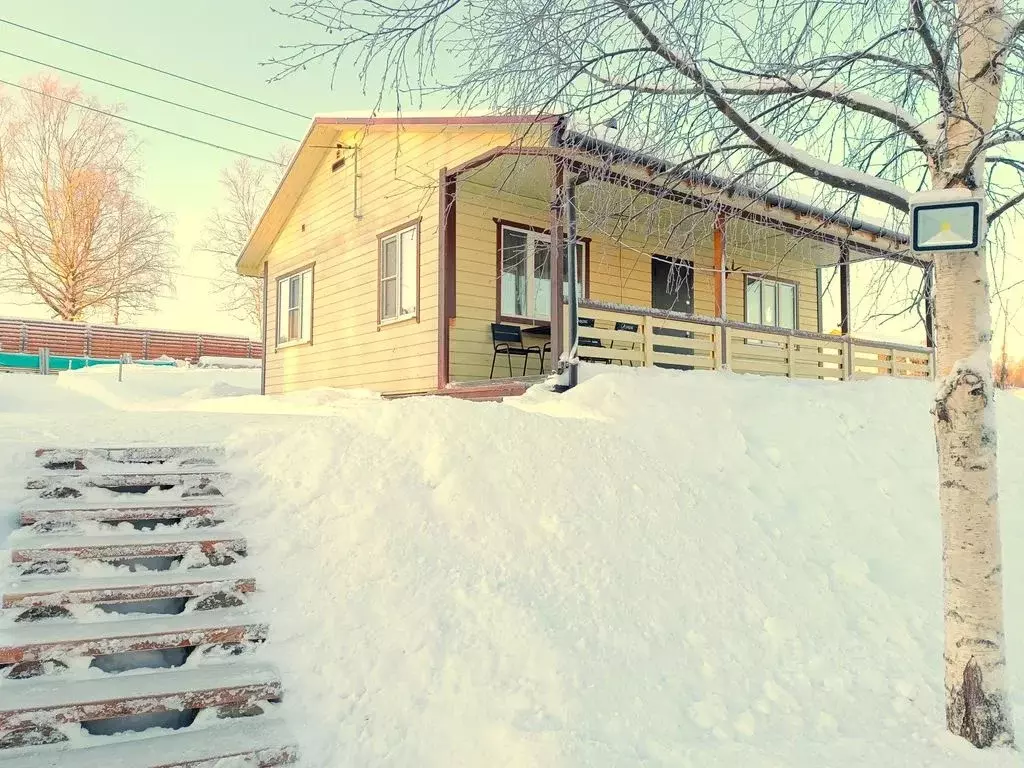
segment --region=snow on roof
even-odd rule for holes
[[[373,122],[440,122],[461,123],[484,122],[503,123],[548,122],[555,120],[556,116],[535,113],[518,115],[496,113],[486,110],[440,110],[423,111],[413,110],[390,111],[357,110],[315,113],[313,121],[328,122],[336,120]]]

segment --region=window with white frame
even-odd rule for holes
[[[746,276],[746,302],[745,319],[747,323],[787,329],[797,329],[797,289],[795,284],[758,277]]]
[[[278,305],[277,320],[277,345],[305,343],[311,341],[312,309],[312,290],[313,268],[309,267],[300,271],[277,279],[277,301]]]
[[[379,254],[380,264],[379,310],[381,322],[415,317],[417,310],[418,278],[418,255],[417,248],[418,226],[414,225],[380,238]]]
[[[500,300],[500,314],[504,317],[538,320],[549,320],[551,304],[551,259],[550,236],[545,233],[512,226],[501,225],[500,251],[501,271]],[[584,298],[586,260],[585,255],[586,247],[584,242],[576,242],[576,289],[578,298]],[[564,301],[568,296],[568,260],[563,258],[562,273],[562,296]]]

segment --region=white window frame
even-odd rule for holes
[[[744,280],[744,322],[783,331],[788,330],[797,330],[799,326],[799,287],[798,283],[747,274]],[[780,285],[793,290],[793,304],[792,309],[793,327],[789,328],[780,324],[781,313],[778,308],[782,305]],[[758,322],[754,323],[748,319],[749,305],[749,293],[750,285],[755,282],[760,283],[760,290],[761,302]],[[776,311],[774,324],[764,323],[764,304],[763,299],[766,289],[774,291]]]
[[[419,281],[418,269],[419,265],[419,226],[418,222],[399,229],[379,238],[378,253],[378,322],[382,325],[418,318]],[[394,241],[396,252],[396,270],[394,275],[385,276],[384,271],[385,267],[384,256],[386,244]],[[386,315],[385,284],[394,281],[396,288],[396,304],[395,315]],[[413,275],[408,275],[405,267],[404,236],[411,233],[413,238],[411,260]],[[412,279],[411,287],[411,307],[403,306],[407,279]]]
[[[550,322],[550,305],[544,308],[544,314],[537,312],[536,301],[536,243],[546,243],[550,247],[550,235],[544,232],[506,224],[500,224],[499,235],[499,264],[498,313],[502,318],[527,320],[535,322]],[[505,258],[504,249],[505,231],[513,231],[526,235],[527,241],[526,286],[526,314],[519,314],[505,311],[503,287]],[[579,299],[585,298],[587,283],[586,279],[588,244],[583,240],[578,238],[577,242]],[[563,301],[567,300],[567,296],[563,296]],[[564,288],[568,285],[566,279]]]
[[[312,314],[313,264],[300,270],[286,274],[276,279],[277,292],[276,333],[276,347],[281,348],[312,343]],[[291,318],[293,314],[298,316],[299,332],[295,337],[290,334]],[[292,285],[298,285],[298,305],[291,305]]]

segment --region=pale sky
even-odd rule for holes
[[[259,64],[277,54],[279,45],[315,37],[317,31],[274,14],[264,0],[181,0],[166,4],[128,0],[8,0],[0,6],[0,17],[307,115],[319,112],[372,109],[379,95],[363,93],[355,74],[339,76],[333,89],[328,69],[314,66],[281,82],[266,83],[273,70]],[[219,173],[237,157],[229,153],[142,128],[130,128],[143,142],[143,194],[153,205],[174,215],[178,259],[175,271],[176,293],[162,300],[158,312],[136,318],[134,325],[184,330],[254,335],[252,326],[221,311],[212,289],[217,272],[209,256],[192,252],[204,220],[220,200]],[[306,130],[308,121],[223,95],[0,23],[0,78],[16,82],[46,69],[9,56],[9,52],[263,127],[299,139]],[[122,104],[127,117],[259,156],[270,157],[285,141],[64,74],[55,72],[65,82],[79,82],[83,90],[107,104]],[[873,322],[863,335],[922,344],[923,332],[902,319],[879,328]],[[0,316],[49,317],[44,306],[13,302],[12,296],[0,294]],[[1024,354],[1024,334],[1015,329],[1010,332],[1011,354]],[[853,297],[860,316],[867,313],[869,303],[863,295]],[[837,314],[826,299],[825,326],[829,329]],[[855,274],[853,288],[865,287],[863,278]],[[1024,291],[1011,292],[1012,302],[1021,302]],[[1016,322],[1024,331],[1024,310]],[[1020,271],[1016,260],[1010,274]]]
[[[269,71],[259,63],[275,55],[277,45],[296,38],[303,28],[274,14],[265,3],[248,0],[181,0],[166,4],[128,0],[8,0],[0,5],[0,17],[308,115],[318,111],[371,108],[373,101],[354,86],[354,78],[344,78],[333,92],[325,70],[311,70],[275,84],[266,84]],[[176,296],[162,301],[158,313],[137,318],[135,325],[197,331],[250,334],[252,327],[219,310],[211,289],[216,272],[209,256],[192,252],[203,222],[220,197],[218,173],[235,159],[235,155],[134,126],[130,128],[144,142],[143,194],[154,206],[174,214],[178,263],[175,272]],[[228,97],[0,23],[0,49],[266,128],[301,139],[309,121]],[[78,81],[85,92],[107,103],[122,103],[127,117],[267,158],[285,141],[86,81]],[[17,82],[44,69],[0,53],[0,78]],[[0,295],[0,315],[49,317],[44,307],[12,303],[10,296]],[[66,83],[75,79],[55,72]]]

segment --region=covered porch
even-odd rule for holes
[[[578,357],[588,362],[694,370],[726,368],[737,372],[805,378],[847,380],[879,376],[929,377],[933,372],[931,302],[927,301],[921,346],[856,338],[851,332],[850,267],[862,259],[891,259],[920,269],[930,279],[930,264],[906,257],[903,244],[881,233],[784,207],[769,194],[755,200],[695,182],[669,185],[611,153],[596,157],[574,150],[544,147],[493,152],[441,174],[438,389],[539,376],[557,369],[572,341],[568,273],[574,271],[578,311]],[[826,328],[821,304],[825,283],[834,277],[839,283],[840,322]],[[575,224],[577,243],[572,264],[568,261],[567,231]],[[508,356],[502,343],[528,351]]]

